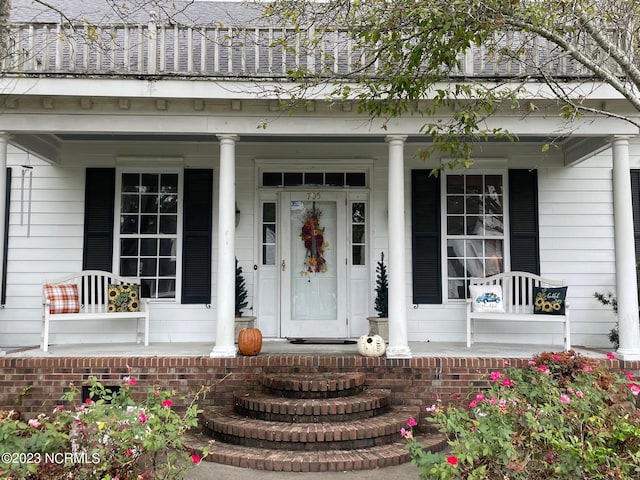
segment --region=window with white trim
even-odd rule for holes
[[[162,299],[177,299],[179,264],[179,253],[180,198],[181,174],[177,172],[120,172],[118,188],[119,214],[117,222],[117,244],[119,249],[118,268],[120,275],[141,277],[141,295],[149,298]]]
[[[447,297],[451,300],[466,298],[470,278],[489,276],[504,271],[505,245],[505,211],[504,196],[505,174],[486,174],[470,173],[459,175],[450,174],[445,176],[444,215],[446,238],[446,259]]]

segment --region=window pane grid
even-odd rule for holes
[[[267,187],[296,186],[326,186],[341,187],[345,186],[352,187],[367,187],[366,172],[264,172],[262,175],[262,186]]]
[[[178,173],[123,173],[121,181],[120,248],[120,275],[141,277],[142,296],[152,298],[176,298],[177,257],[178,203]]]
[[[351,260],[351,265],[366,265],[366,204],[363,202],[353,202],[351,205],[351,247],[352,251]]]
[[[504,271],[504,217],[502,175],[465,174],[467,175],[447,175],[446,180],[446,197],[445,201],[447,244],[447,290],[449,299],[465,299],[467,295],[469,279],[473,277],[485,277]]]
[[[276,226],[276,202],[264,202],[262,208],[262,265],[276,265],[276,260],[277,233]]]

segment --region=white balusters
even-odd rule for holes
[[[289,70],[296,68],[306,68],[309,73],[349,74],[372,62],[368,73],[374,74],[380,70],[380,60],[373,57],[383,44],[363,46],[343,29],[317,30],[312,27],[306,32],[284,27],[261,27],[239,28],[212,26],[184,26],[159,24],[154,14],[147,24],[108,24],[97,26],[80,23],[72,25],[55,24],[23,24],[11,26],[10,35],[9,55],[2,60],[5,70],[71,73],[109,73],[170,74],[183,73],[206,76],[235,75],[261,76],[286,75]],[[491,37],[489,46],[474,46],[458,56],[461,65],[453,74],[460,74],[467,77],[478,76],[496,77],[522,74],[534,64],[542,62],[555,67],[558,73],[586,74],[585,70],[565,55],[557,54],[558,48],[544,40],[509,32]],[[508,46],[515,52],[522,50],[528,52],[527,65],[514,58],[505,58],[496,53],[498,48]]]

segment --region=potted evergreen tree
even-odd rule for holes
[[[237,257],[235,260],[236,264],[235,277],[235,339],[237,341],[240,330],[247,328],[254,328],[255,318],[254,316],[243,316],[243,310],[248,306],[247,298],[248,294],[242,268],[238,263]]]
[[[375,287],[376,296],[374,302],[374,309],[379,316],[373,317],[368,317],[370,333],[380,335],[388,343],[388,282],[387,269],[384,260],[384,253],[381,253],[381,257],[376,267],[376,289]]]

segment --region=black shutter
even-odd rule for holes
[[[213,171],[209,169],[185,169],[184,174],[183,245],[182,298],[182,304],[211,304],[212,236],[212,199]]]
[[[538,212],[538,187],[537,170],[509,169],[509,209],[510,231],[511,271],[523,271],[540,275],[539,235]]]
[[[640,170],[636,169],[631,169],[631,192],[632,202],[633,220],[634,236],[636,259],[636,266],[640,260]],[[638,277],[638,282],[640,285],[640,270],[636,269]]]
[[[0,297],[0,303],[5,306],[6,303],[6,293],[8,254],[9,232],[9,218],[10,210],[11,188],[12,171],[11,167],[6,167],[6,179],[5,218],[4,228],[3,251],[2,277],[2,281]]]
[[[99,270],[111,272],[113,267],[113,239],[114,217],[115,187],[115,168],[86,168],[85,197],[84,236],[83,259],[83,270]]]
[[[411,198],[412,202],[412,246],[413,304],[442,304],[441,246],[440,178],[430,175],[430,170],[412,170]]]

